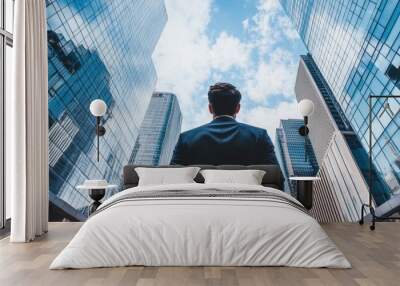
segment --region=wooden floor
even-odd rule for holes
[[[323,226],[330,236],[344,253],[352,264],[353,268],[348,270],[330,269],[310,269],[279,267],[137,267],[109,268],[82,270],[48,270],[48,266],[81,226],[81,223],[51,223],[49,233],[41,239],[29,244],[10,244],[7,238],[0,241],[0,286],[35,285],[69,286],[80,285],[138,285],[142,286],[163,285],[171,286],[188,285],[253,285],[257,286],[266,285],[378,285],[386,286],[400,285],[400,223],[378,223],[376,232],[371,232],[367,226],[360,226],[356,224],[335,224]]]

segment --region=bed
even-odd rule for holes
[[[201,175],[197,175],[194,183],[138,186],[139,178],[134,166],[124,166],[124,190],[108,199],[97,210],[84,224],[72,240],[50,265],[50,269],[112,267],[138,265],[151,266],[272,266],[350,268],[350,263],[323,230],[316,220],[312,218],[298,201],[282,191],[283,181],[282,175],[278,166],[198,166],[204,169],[264,170],[266,172],[262,179],[262,185],[205,183]],[[170,166],[167,168],[179,168],[179,166]]]

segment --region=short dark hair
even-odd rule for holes
[[[231,84],[227,83],[217,83],[209,87],[208,97],[209,103],[212,105],[215,116],[226,115],[234,115],[238,104],[240,103],[241,98],[241,94],[236,88],[236,87]]]

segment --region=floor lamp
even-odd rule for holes
[[[390,108],[388,101],[389,98],[400,98],[400,96],[396,95],[369,95],[368,101],[369,109],[369,204],[363,204],[361,208],[361,217],[359,223],[362,226],[364,222],[364,218],[365,208],[369,208],[372,218],[372,222],[370,226],[370,230],[375,230],[375,223],[380,221],[391,220],[399,220],[400,217],[386,217],[376,216],[375,209],[372,203],[372,191],[373,185],[372,170],[373,166],[372,157],[372,119],[373,121],[372,112],[372,99],[385,99],[383,114],[385,111],[390,112],[395,115]]]

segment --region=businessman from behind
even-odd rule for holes
[[[238,122],[235,118],[240,110],[241,93],[232,85],[228,83],[218,83],[210,87],[208,94],[209,104],[208,108],[214,119],[209,123],[191,130],[182,133],[175,148],[171,164],[184,165],[199,165],[203,164],[218,165],[225,165],[229,164],[236,165],[271,164],[277,164],[274,151],[274,147],[266,131],[266,130]]]

